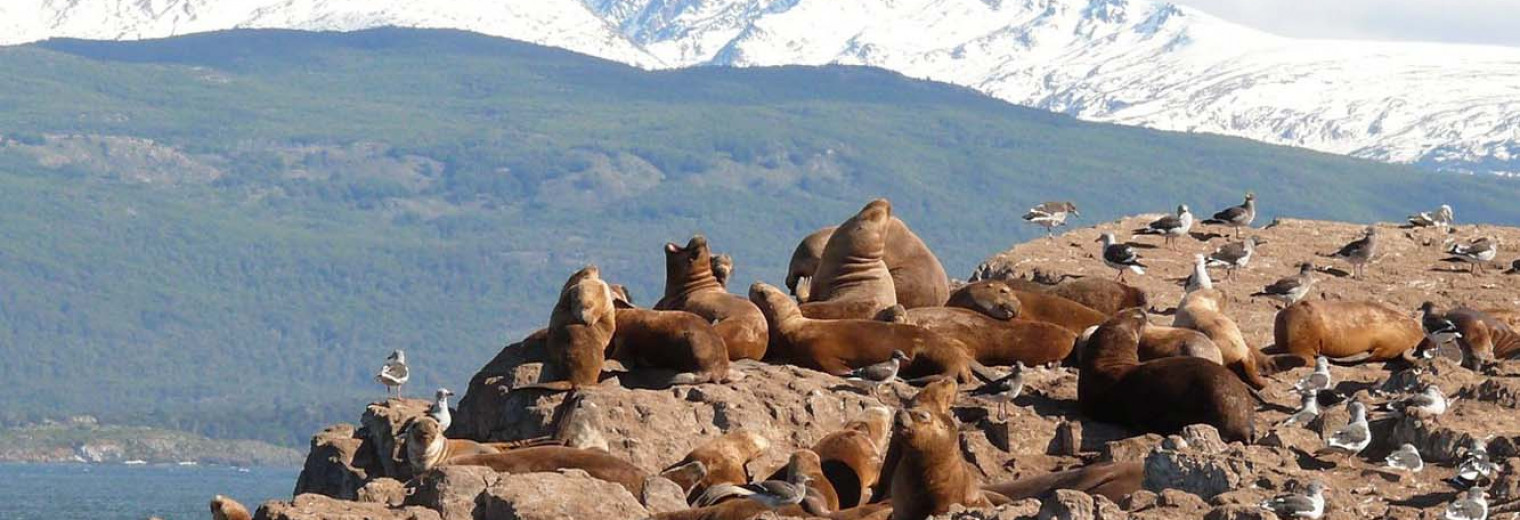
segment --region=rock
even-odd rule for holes
[[[374,463],[374,458],[362,439],[358,437],[354,427],[348,424],[339,424],[328,427],[313,437],[306,461],[296,483],[294,495],[313,493],[341,499],[352,500],[357,498],[359,490],[370,475],[380,473]]]
[[[1315,433],[1300,427],[1290,426],[1273,430],[1258,441],[1259,445],[1292,449],[1308,453],[1312,453],[1324,445],[1323,440]]]
[[[1222,452],[1227,448],[1227,444],[1222,441],[1216,428],[1206,424],[1192,424],[1183,428],[1181,436],[1187,443],[1189,448],[1200,452],[1209,454]]]
[[[689,507],[686,501],[684,492],[679,485],[672,481],[663,477],[655,476],[645,482],[644,496],[641,501],[650,512],[655,514],[683,510]]]
[[[503,476],[487,467],[475,466],[446,466],[439,467],[420,476],[417,480],[411,496],[407,497],[405,504],[425,507],[439,512],[443,520],[470,520],[477,517],[477,501],[481,494]]]
[[[1142,484],[1145,489],[1157,492],[1172,489],[1185,491],[1206,499],[1246,484],[1251,473],[1251,465],[1244,460],[1230,457],[1201,455],[1189,452],[1156,450],[1145,457],[1145,476]]]
[[[1388,444],[1394,446],[1406,443],[1413,444],[1427,463],[1454,463],[1459,461],[1461,449],[1472,441],[1473,435],[1448,428],[1435,421],[1417,419],[1410,417],[1403,417],[1394,421],[1388,437]]]
[[[622,520],[647,517],[649,513],[628,491],[619,485],[593,478],[577,469],[557,473],[536,473],[504,476],[486,490],[478,500],[479,506],[476,517],[503,520]]]
[[[388,399],[384,402],[369,404],[361,418],[361,426],[357,434],[361,438],[370,446],[381,471],[380,475],[370,474],[371,478],[383,476],[403,481],[410,480],[413,475],[410,466],[406,463],[404,443],[404,428],[415,419],[426,415],[427,410],[431,405],[430,401],[419,399]]]
[[[1006,505],[993,508],[965,508],[959,505],[952,505],[950,511],[930,517],[926,520],[1020,520],[1034,517],[1040,509],[1040,501],[1032,498],[1018,501]]]
[[[1096,518],[1096,508],[1092,496],[1078,491],[1060,489],[1044,500],[1041,508],[1037,514],[1037,518],[1041,520],[1092,520]]]
[[[1506,503],[1520,499],[1520,458],[1510,457],[1496,461],[1499,465],[1499,469],[1489,490],[1491,503]]]
[[[402,506],[407,496],[407,490],[402,482],[389,478],[379,478],[367,482],[358,492],[357,501],[382,504],[391,507]]]
[[[1101,520],[1122,520],[1128,518],[1126,512],[1111,500],[1104,496],[1100,495],[1092,495],[1094,503],[1095,515],[1096,519]]]
[[[313,494],[297,495],[291,502],[270,501],[262,505],[254,516],[255,520],[440,520],[439,514],[429,509],[418,507],[391,508],[382,504],[339,500],[325,496]]]
[[[1146,434],[1106,443],[1100,452],[1099,457],[1100,462],[1137,462],[1145,460],[1146,456],[1162,442],[1163,437],[1156,434]]]
[[[1137,511],[1155,506],[1158,502],[1159,496],[1154,492],[1142,489],[1136,491],[1125,497],[1119,504],[1122,509],[1132,512]]]
[[[1057,425],[1055,435],[1051,442],[1050,449],[1046,451],[1051,455],[1064,456],[1077,456],[1082,445],[1082,423],[1063,419]]]
[[[1460,397],[1491,402],[1510,409],[1520,409],[1520,379],[1510,378],[1490,378],[1475,386],[1469,387],[1459,393]]]
[[[508,402],[519,403],[524,401],[508,397],[508,390],[537,382],[547,357],[543,336],[531,336],[505,347],[473,376],[468,386],[469,390],[460,400],[448,434],[461,438],[476,439],[507,439],[509,435],[517,432],[499,432],[502,422],[510,418],[501,417],[499,411],[513,409],[505,407]]]
[[[1208,513],[1203,520],[1277,520],[1277,516],[1271,512],[1266,511],[1255,505],[1228,505],[1215,508]]]
[[[1159,492],[1158,505],[1165,507],[1173,507],[1190,510],[1202,510],[1207,509],[1207,505],[1201,497],[1176,489],[1166,489]]]

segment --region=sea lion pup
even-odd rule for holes
[[[829,238],[810,286],[810,296],[802,315],[822,319],[871,319],[880,311],[897,303],[894,283],[884,259],[887,229],[891,219],[891,204],[884,199],[877,199],[870,202],[855,215],[841,224]]]
[[[1149,307],[1148,295],[1142,289],[1099,277],[1089,277],[1066,280],[1051,288],[1046,292],[1070,300],[1109,316],[1122,310],[1134,307]]]
[[[848,509],[863,504],[869,499],[870,489],[879,479],[882,459],[889,438],[892,416],[890,409],[878,405],[866,409],[863,417],[846,424],[843,429],[829,434],[815,444],[811,449],[819,458],[822,477],[830,484],[837,499],[831,510]]]
[[[1270,365],[1264,354],[1248,345],[1234,320],[1223,313],[1222,307],[1223,293],[1216,289],[1198,289],[1185,295],[1178,307],[1174,317],[1173,326],[1196,330],[1206,335],[1218,348],[1223,364],[1234,372],[1252,388],[1259,390],[1265,387],[1265,381],[1262,377],[1260,370],[1263,365]]]
[[[897,461],[892,478],[890,498],[893,511],[892,519],[920,519],[947,512],[953,504],[971,508],[992,506],[991,502],[983,494],[972,472],[960,453],[958,428],[952,415],[921,408],[898,410],[892,443],[899,448],[900,457]]]
[[[906,379],[931,375],[956,378],[964,381],[972,378],[972,361],[967,347],[958,340],[918,326],[863,319],[821,320],[805,318],[796,303],[776,288],[757,281],[750,289],[750,297],[762,311],[770,325],[775,360],[836,375],[846,374],[853,369],[889,360],[893,351],[901,351],[912,359],[900,374]]]
[[[665,383],[669,385],[687,385],[705,383],[723,383],[733,380],[728,353],[722,338],[706,319],[687,311],[665,311],[634,308],[626,299],[626,289],[621,297],[614,288],[614,296],[617,300],[616,318],[617,326],[612,338],[609,357],[623,363],[626,368],[647,367],[679,371]]]
[[[558,301],[552,313],[546,339],[549,359],[545,366],[546,377],[560,377],[564,379],[519,387],[562,391],[594,386],[598,383],[605,360],[605,354],[616,327],[613,297],[610,286],[599,278],[599,268],[591,264],[574,273],[564,284]]]
[[[511,474],[545,472],[554,472],[565,469],[578,469],[584,471],[594,478],[620,485],[634,495],[641,503],[645,503],[644,487],[649,476],[632,464],[601,451],[554,446],[538,446],[491,454],[473,455],[453,458],[448,461],[448,465],[488,467],[498,472]]]
[[[252,516],[249,512],[247,508],[237,501],[228,497],[221,495],[216,495],[210,502],[210,507],[211,515],[213,520],[251,520]]]
[[[984,280],[966,284],[952,291],[944,307],[967,309],[981,313],[995,319],[1005,320],[1022,317],[1022,303],[1015,291],[1008,283],[1002,280]],[[1043,321],[1036,318],[1025,318]]]
[[[414,475],[420,475],[457,457],[498,453],[502,451],[491,446],[469,440],[446,438],[440,425],[436,420],[428,417],[421,417],[410,422],[405,431],[405,449],[406,461],[411,468]]]
[[[1039,497],[1057,489],[1077,490],[1094,495],[1100,495],[1117,502],[1141,488],[1144,474],[1144,464],[1139,462],[1110,462],[1090,464],[1079,468],[1023,478],[1009,482],[984,486],[984,490],[993,492],[1014,501]]]
[[[684,248],[670,242],[665,245],[666,263],[666,282],[664,295],[654,306],[654,310],[682,310],[693,313],[712,322],[716,331],[722,338],[730,360],[763,358],[768,344],[767,325],[764,317],[753,304],[741,296],[728,293],[713,275],[711,258],[707,240],[701,235],[695,235]]]
[[[1078,380],[1078,400],[1082,412],[1093,419],[1125,425],[1142,431],[1166,434],[1175,433],[1188,424],[1204,423],[1214,426],[1224,440],[1250,442],[1254,432],[1254,402],[1248,387],[1228,369],[1207,360],[1188,357],[1171,357],[1141,363],[1138,358],[1139,337],[1145,322],[1145,312],[1137,308],[1121,312],[1100,327],[1083,347]]]
[[[1279,370],[1312,364],[1315,357],[1322,355],[1337,363],[1357,363],[1367,361],[1385,361],[1402,357],[1405,352],[1417,346],[1425,337],[1419,321],[1395,308],[1381,303],[1362,301],[1336,301],[1321,300],[1300,302],[1277,312],[1274,322],[1275,345],[1289,355],[1272,357],[1274,369]]]
[[[727,254],[718,254],[711,257],[711,268],[714,277],[721,287],[727,288],[727,283],[731,278],[734,267],[734,263],[732,257]]]
[[[957,340],[964,344],[977,362],[985,365],[1010,366],[1018,362],[1031,366],[1063,360],[1072,352],[1077,338],[1075,334],[1055,324],[1021,319],[998,320],[972,310],[944,307],[926,307],[902,310],[900,305],[882,313],[896,323],[905,322]]]
[[[661,471],[661,475],[665,476],[687,491],[689,499],[695,498],[709,487],[718,484],[743,484],[751,481],[745,465],[767,450],[771,444],[766,438],[752,431],[736,430],[710,440],[693,450],[681,460]],[[704,471],[699,472],[689,471],[693,463],[700,464]]]

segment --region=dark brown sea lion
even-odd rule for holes
[[[898,519],[922,519],[932,515],[946,513],[954,504],[970,508],[992,506],[991,502],[983,494],[972,471],[960,454],[958,429],[953,417],[947,413],[939,413],[923,408],[899,410],[892,442],[900,448],[891,483],[892,517]]]
[[[1130,494],[1140,489],[1144,474],[1143,464],[1138,462],[1111,462],[1093,464],[1070,470],[1023,478],[1009,482],[984,486],[983,489],[1015,501],[1030,498],[1038,498],[1054,490],[1061,489],[1077,490],[1093,495],[1100,495],[1118,503]]]
[[[502,453],[456,457],[447,462],[452,465],[489,467],[498,472],[515,474],[542,472],[554,472],[564,469],[578,469],[584,471],[594,478],[621,485],[642,502],[645,498],[644,485],[649,476],[632,464],[599,450],[588,450],[555,446],[544,446],[518,449]]]
[[[612,339],[609,357],[623,363],[626,368],[647,367],[667,369],[679,372],[669,380],[671,385],[727,382],[731,380],[730,361],[722,338],[706,319],[686,311],[665,311],[631,308],[620,308],[616,311],[617,327]]]
[[[1141,363],[1138,358],[1139,339],[1146,319],[1143,310],[1137,308],[1121,312],[1100,327],[1082,348],[1078,386],[1078,400],[1083,413],[1097,420],[1117,423],[1148,432],[1173,433],[1190,424],[1203,423],[1214,426],[1224,440],[1250,442],[1254,434],[1255,403],[1248,387],[1226,368],[1206,360],[1188,357],[1165,358]]]
[[[1261,368],[1271,364],[1264,354],[1247,344],[1236,323],[1223,312],[1223,293],[1216,289],[1204,288],[1186,294],[1178,307],[1172,326],[1196,330],[1207,336],[1219,350],[1221,361],[1251,387],[1260,390],[1266,386],[1261,374]]]
[[[669,242],[665,247],[666,259],[666,283],[664,297],[654,306],[654,310],[685,310],[713,322],[716,330],[723,339],[730,360],[745,359],[763,359],[768,342],[767,325],[764,317],[754,305],[743,297],[728,293],[713,275],[710,252],[705,237],[698,235],[691,238],[685,248]]]
[[[770,447],[769,441],[759,434],[751,431],[737,430],[725,434],[700,445],[681,460],[661,472],[689,493],[689,497],[699,495],[708,487],[718,484],[745,484],[751,480],[746,468],[747,464]],[[690,479],[691,473],[678,471],[683,467],[695,462],[701,463],[705,470],[698,479]]]
[[[251,520],[252,516],[249,512],[247,508],[237,501],[228,497],[221,495],[216,495],[210,502],[210,509],[213,520]]]
[[[1315,357],[1322,355],[1338,363],[1353,363],[1367,361],[1386,361],[1402,357],[1405,352],[1419,345],[1424,338],[1423,329],[1417,320],[1395,308],[1377,302],[1312,300],[1301,301],[1278,312],[1274,324],[1274,338],[1277,347],[1297,359],[1289,359],[1282,355],[1272,359],[1277,370],[1299,366],[1311,365]]]
[[[810,296],[803,312],[805,316],[833,319],[847,318],[864,319],[874,318],[876,313],[897,303],[894,281],[884,259],[886,248],[886,235],[891,219],[891,204],[883,198],[871,202],[842,224],[829,238],[810,286]]]
[[[905,378],[935,375],[967,381],[972,377],[972,360],[966,346],[957,340],[917,326],[871,320],[850,319],[840,320],[817,320],[804,317],[795,302],[774,287],[757,282],[750,288],[750,298],[761,309],[770,325],[775,360],[841,376],[854,369],[890,359],[893,351],[900,351],[912,359],[900,374]]]
[[[909,324],[916,325],[959,341],[967,347],[976,361],[984,365],[1011,366],[1018,362],[1031,366],[1063,360],[1072,352],[1078,335],[1054,324],[1020,319],[999,320],[968,309],[943,307],[926,307],[902,311],[892,310],[889,315],[903,314]]]
[[[836,494],[838,504],[832,509],[852,508],[865,503],[869,497],[869,491],[879,478],[892,418],[890,410],[884,407],[872,407],[867,409],[864,417],[846,424],[842,430],[828,434],[811,448],[819,457],[823,477],[827,479]]]
[[[599,276],[597,266],[588,266],[573,274],[566,282],[551,316],[546,338],[549,360],[545,367],[545,376],[563,378],[524,387],[557,390],[561,391],[594,386],[598,383],[605,359],[605,354],[616,327],[612,290]]]
[[[1138,288],[1100,277],[1085,277],[1083,278],[1066,280],[1049,289],[1049,293],[1073,301],[1110,316],[1124,309],[1135,307],[1149,307],[1148,297],[1144,291]]]
[[[1208,360],[1223,365],[1223,358],[1219,347],[1207,336],[1201,332],[1192,329],[1159,325],[1147,322],[1142,332],[1138,355],[1141,362],[1168,357],[1194,357]]]
[[[465,439],[446,439],[437,421],[429,417],[422,417],[411,422],[406,429],[405,437],[406,459],[414,475],[419,475],[438,466],[446,464],[453,458],[475,455],[498,453],[502,451],[492,446]]]

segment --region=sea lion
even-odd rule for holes
[[[666,263],[666,282],[664,296],[654,306],[654,310],[685,310],[715,323],[714,327],[723,340],[730,360],[763,358],[768,344],[767,325],[764,317],[754,305],[743,297],[728,293],[713,275],[710,252],[706,238],[696,234],[684,248],[670,242],[665,245]]]
[[[1148,307],[1149,301],[1147,294],[1142,289],[1099,277],[1085,277],[1083,278],[1066,280],[1049,289],[1049,293],[1073,301],[1110,316],[1124,309],[1135,307]]]
[[[1014,501],[1041,497],[1054,490],[1063,489],[1075,490],[1094,495],[1100,495],[1117,502],[1141,488],[1144,474],[1144,464],[1139,462],[1109,462],[1092,464],[1069,470],[1022,478],[1009,482],[984,486],[984,491],[990,491]]]
[[[1138,353],[1140,361],[1146,361],[1168,357],[1194,357],[1208,360],[1223,365],[1224,363],[1220,347],[1206,335],[1196,330],[1186,328],[1157,325],[1147,321],[1142,332]]]
[[[581,449],[593,449],[610,452],[608,443],[603,433],[604,428],[603,419],[599,406],[587,399],[585,393],[574,393],[561,404],[554,422],[553,433],[545,436],[508,441],[486,442],[480,444],[503,452],[527,447],[542,446],[562,446]]]
[[[681,460],[660,472],[687,491],[690,498],[699,495],[708,487],[718,484],[744,484],[751,480],[745,465],[769,448],[770,442],[758,433],[744,430],[737,430],[725,434],[700,445]],[[699,478],[690,478],[693,474],[683,469],[693,463],[700,463],[705,470]]]
[[[545,376],[553,375],[564,379],[547,382],[542,382],[527,387],[562,391],[594,386],[598,383],[605,359],[605,354],[616,327],[613,297],[610,286],[599,278],[599,268],[593,265],[578,270],[565,282],[558,301],[552,313],[546,337],[549,361],[545,366]]]
[[[210,507],[211,515],[213,520],[251,520],[252,516],[246,507],[234,499],[221,495],[216,495],[210,502]]]
[[[925,386],[902,407],[906,410],[927,410],[934,413],[950,416],[952,405],[957,397],[959,387],[953,379],[941,379]],[[882,463],[877,482],[871,489],[870,501],[882,502],[887,500],[893,488],[892,479],[902,455],[903,446],[894,440],[886,445],[887,449],[882,458]],[[896,427],[894,415],[893,427]]]
[[[1018,361],[1030,366],[1063,360],[1073,351],[1077,335],[1055,324],[1021,319],[1000,320],[963,308],[937,307],[923,307],[899,311],[894,309],[884,314],[892,316],[902,315],[906,322],[955,339],[964,344],[977,362],[984,365],[1011,366]]]
[[[869,499],[870,489],[880,477],[881,459],[885,455],[886,443],[889,439],[892,415],[888,407],[874,406],[866,409],[864,417],[846,424],[843,429],[829,434],[815,444],[811,450],[819,456],[822,476],[831,484],[838,503],[831,509],[852,508],[865,503]]]
[[[436,420],[428,417],[422,417],[410,422],[405,434],[405,448],[406,460],[414,475],[419,475],[438,466],[446,464],[452,459],[459,457],[498,453],[502,451],[494,447],[470,440],[446,438],[440,425]]]
[[[645,502],[644,487],[649,476],[637,467],[602,451],[553,446],[539,446],[519,449],[501,453],[456,457],[448,461],[449,465],[489,467],[497,472],[514,474],[542,472],[554,472],[565,469],[578,469],[584,471],[594,478],[623,486],[641,502]]]
[[[627,368],[644,367],[668,369],[680,372],[669,379],[668,385],[687,385],[705,383],[721,383],[731,381],[730,362],[723,338],[706,319],[687,311],[664,311],[633,308],[616,309],[617,328],[612,337],[609,358],[617,360]]]
[[[946,513],[954,504],[970,508],[992,506],[991,502],[983,494],[970,468],[960,454],[958,430],[953,417],[947,413],[939,413],[924,408],[903,409],[896,414],[896,423],[892,442],[899,447],[900,456],[894,468],[890,497],[894,519],[922,519],[932,515]]]
[[[964,285],[952,291],[944,307],[961,308],[975,311],[996,319],[1004,320],[1022,317],[1022,303],[1012,287],[1002,280],[983,280]]]
[[[958,340],[918,326],[863,319],[817,320],[804,317],[796,303],[777,289],[757,281],[750,289],[750,298],[762,311],[771,326],[773,359],[799,366],[838,375],[846,374],[854,369],[890,359],[893,351],[901,351],[912,360],[900,373],[905,379],[933,375],[958,378],[964,382],[972,378],[972,361],[967,347]]]
[[[786,464],[776,470],[763,480],[786,481],[791,471],[798,472],[811,478],[808,485],[818,496],[824,511],[837,511],[841,508],[839,496],[830,479],[826,478],[820,454],[810,449],[800,449],[793,453]]]
[[[1482,363],[1512,358],[1520,354],[1520,333],[1515,332],[1507,323],[1486,312],[1468,308],[1458,308],[1446,312],[1445,316],[1455,324],[1461,336],[1457,338],[1458,345],[1462,348],[1468,367],[1475,367]]]
[[[860,319],[872,319],[879,311],[897,303],[894,283],[884,259],[887,229],[891,218],[891,205],[886,199],[876,199],[869,203],[856,214],[841,224],[829,238],[810,286],[810,296],[803,315],[825,319],[855,318]],[[852,309],[844,312],[834,308]]]
[[[727,254],[718,254],[711,257],[711,268],[714,277],[717,282],[726,289],[727,283],[731,278],[734,267],[734,263],[732,257]]]
[[[1248,387],[1227,368],[1206,360],[1188,357],[1171,357],[1141,363],[1138,358],[1139,339],[1146,319],[1142,309],[1136,308],[1121,312],[1098,328],[1083,347],[1078,380],[1078,401],[1082,412],[1093,419],[1121,424],[1148,432],[1173,433],[1190,424],[1203,423],[1215,426],[1223,440],[1249,442],[1254,434],[1254,402]]]
[[[944,305],[949,293],[949,280],[942,264],[922,240],[900,218],[892,217],[886,236],[886,249],[883,259],[892,276],[897,302],[908,308]],[[786,282],[789,292],[802,302],[809,301],[811,280],[816,272],[826,244],[839,226],[830,226],[816,231],[804,238],[794,251],[790,261]]]
[[[1505,309],[1489,308],[1482,311],[1499,321],[1507,325],[1512,329],[1520,329],[1520,311],[1509,309]]]
[[[972,309],[995,318],[1000,318],[1009,313],[990,309],[1017,309],[1014,318],[1049,323],[1061,326],[1075,335],[1080,335],[1088,329],[1107,320],[1108,315],[1071,300],[1050,293],[1017,289],[1006,280],[990,279],[970,283],[953,292],[946,306]]]
[[[810,234],[801,241],[794,251],[789,263],[788,273],[785,282],[789,292],[800,302],[809,302],[811,281],[814,275],[826,244],[838,226],[829,226],[818,230]]]
[[[1361,301],[1336,301],[1319,300],[1298,302],[1278,312],[1274,321],[1274,339],[1276,345],[1290,356],[1274,356],[1273,368],[1279,370],[1312,364],[1315,357],[1322,355],[1337,363],[1356,363],[1366,361],[1385,361],[1401,357],[1407,351],[1417,346],[1425,337],[1419,321],[1395,308],[1381,303]]]
[[[1260,390],[1266,386],[1260,372],[1260,367],[1270,364],[1263,353],[1248,345],[1234,320],[1225,315],[1222,308],[1223,293],[1216,289],[1197,289],[1185,295],[1178,307],[1174,317],[1173,326],[1196,330],[1208,336],[1219,350],[1222,362],[1253,388]]]

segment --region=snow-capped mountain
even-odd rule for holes
[[[348,30],[385,25],[458,28],[550,45],[650,68],[708,65],[863,64],[970,87],[1010,102],[1069,114],[1084,119],[1183,131],[1218,133],[1387,161],[1417,163],[1446,169],[1520,173],[1520,48],[1422,43],[1307,40],[1278,37],[1222,20],[1193,9],[1147,0],[72,0],[9,0],[0,6],[0,45],[60,36],[106,39],[134,39],[238,27]]]

